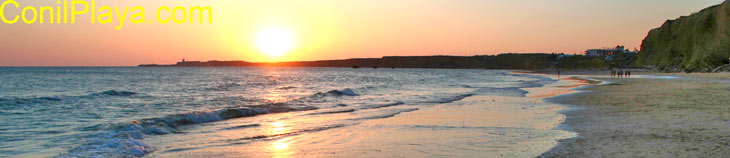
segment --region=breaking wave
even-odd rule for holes
[[[357,121],[362,120],[389,118],[404,113],[419,110],[419,105],[430,105],[451,103],[476,95],[487,95],[524,97],[528,92],[521,88],[538,87],[555,80],[537,75],[502,73],[506,76],[518,76],[520,80],[515,79],[506,81],[511,87],[502,88],[476,86],[486,84],[464,82],[460,80],[450,83],[447,87],[456,89],[441,89],[440,85],[431,85],[429,79],[420,79],[416,81],[402,81],[398,77],[390,83],[382,85],[364,85],[360,88],[350,88],[318,87],[310,89],[308,84],[281,85],[276,81],[256,83],[212,83],[205,87],[193,89],[208,91],[234,91],[237,93],[215,93],[211,95],[197,95],[198,97],[184,97],[178,101],[176,96],[166,102],[161,102],[159,108],[166,108],[166,105],[195,104],[194,109],[199,105],[233,105],[237,107],[221,108],[217,106],[209,106],[200,111],[154,116],[144,115],[132,122],[117,124],[99,124],[72,128],[78,132],[93,132],[86,142],[57,157],[141,157],[158,150],[142,141],[147,136],[182,133],[180,126],[191,125],[266,114],[309,110],[313,112],[296,116],[337,114],[348,115],[344,119]],[[94,93],[83,92],[79,94],[20,98],[0,98],[0,107],[4,108],[5,103],[34,105],[34,103],[73,105],[79,101],[93,100],[97,103],[113,103],[130,101],[136,104],[138,100],[141,104],[159,104],[150,100],[165,100],[167,96],[146,100],[137,98],[149,96],[142,93],[157,94],[161,93],[142,91],[108,90]],[[248,89],[253,93],[268,92],[249,87],[270,87],[277,92],[292,92],[289,98],[278,103],[268,104],[255,96],[251,96],[244,91],[238,94],[238,90]],[[344,127],[344,124],[301,129],[287,133],[264,135],[257,134],[250,137],[227,141],[235,143],[247,140],[268,139],[308,132]],[[245,130],[254,129],[263,125],[255,123],[222,128],[219,130]],[[0,113],[7,114],[16,111],[3,109]],[[406,82],[415,82],[422,83],[415,86],[406,84]],[[135,109],[136,105],[117,109]],[[358,87],[362,85],[352,84],[344,87]],[[332,81],[332,85],[338,85],[341,81]],[[172,149],[164,151],[181,151],[185,149]],[[437,93],[419,93],[424,90]],[[252,106],[238,106],[253,104],[264,104]],[[139,110],[149,110],[144,107]]]
[[[465,98],[475,95],[470,93],[468,94],[464,94],[453,96],[446,97],[437,99],[438,100],[426,101],[422,103],[440,104],[449,103],[457,101],[462,100]]]
[[[362,109],[374,109],[388,107],[400,105],[406,104],[404,102],[400,101],[397,102],[393,103],[383,104],[371,105],[363,107]]]
[[[310,113],[306,115],[322,115],[329,114],[344,113],[353,112],[357,110],[355,109],[346,109],[342,110],[336,110],[320,112]]]
[[[335,97],[348,96],[359,96],[359,94],[358,94],[351,89],[350,88],[346,88],[342,90],[333,90],[323,93],[320,92],[313,95],[315,97],[324,97],[331,96]]]
[[[162,135],[172,133],[181,133],[174,128],[179,126],[219,121],[229,119],[244,117],[249,117],[263,114],[295,111],[310,110],[317,109],[314,107],[294,107],[281,103],[276,104],[271,104],[255,106],[235,107],[209,111],[203,111],[169,115],[163,117],[138,120],[130,123],[117,126],[110,129],[105,133],[95,137],[91,143],[85,144],[73,149],[67,154],[57,156],[60,157],[139,157],[147,154],[153,151],[149,146],[142,141],[145,135]],[[83,128],[83,130],[95,130],[104,128],[103,124]],[[258,126],[258,124],[247,125],[232,127],[230,129],[253,127]]]

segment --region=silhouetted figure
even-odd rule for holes
[[[619,70],[618,75],[618,77],[619,79],[623,77],[623,70]]]
[[[615,77],[616,73],[615,69],[611,69],[610,73],[610,77],[613,78]]]
[[[558,80],[560,77],[560,70],[559,69],[557,70]]]
[[[630,70],[627,70],[626,75],[627,73],[627,78],[630,78],[631,74]]]

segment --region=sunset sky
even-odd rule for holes
[[[154,19],[154,13],[159,6],[210,6],[213,10],[213,24],[132,24],[127,20],[121,30],[115,30],[116,24],[90,24],[89,14],[79,16],[76,24],[0,24],[0,66],[132,66],[140,64],[172,64],[184,58],[188,60],[224,60],[271,61],[315,60],[393,56],[432,55],[476,55],[512,52],[522,53],[545,52],[583,53],[586,49],[623,45],[631,49],[640,46],[642,40],[650,29],[658,27],[666,20],[689,14],[720,3],[724,0],[475,0],[303,0],[299,1],[255,0],[221,0],[189,1],[185,0],[119,1],[115,4],[101,0],[97,0],[97,5],[126,6],[144,5],[148,20]],[[280,56],[269,56],[257,47],[256,37],[263,29],[274,28],[283,28],[291,32],[294,44],[290,50]],[[6,7],[5,14],[14,13],[20,10],[13,7]],[[20,0],[21,6],[41,4]],[[54,0],[42,5],[56,5]]]

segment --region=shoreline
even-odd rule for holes
[[[559,77],[555,74],[540,73],[531,71],[522,70],[520,71],[512,71],[509,73],[521,74],[539,75],[553,79],[556,82],[545,84],[541,87],[521,88],[528,92],[525,96],[526,99],[535,99],[549,105],[552,104],[562,107],[559,109],[555,109],[554,113],[558,115],[562,115],[562,119],[551,127],[549,129],[569,132],[573,134],[573,136],[555,140],[555,144],[547,150],[535,156],[539,157],[555,148],[557,148],[562,144],[563,140],[573,139],[580,136],[580,133],[576,132],[566,125],[567,119],[569,116],[565,113],[583,109],[582,107],[553,101],[551,98],[560,97],[566,97],[573,96],[578,94],[585,93],[582,89],[593,86],[598,85],[608,84],[609,82],[577,75],[562,75]]]
[[[564,73],[572,78],[576,76],[590,80],[600,80],[604,83],[584,86],[573,88],[579,93],[570,93],[566,95],[557,95],[545,98],[546,102],[566,105],[567,109],[559,112],[567,117],[556,129],[565,130],[578,133],[577,137],[560,140],[557,145],[538,157],[719,157],[730,154],[730,138],[727,134],[730,130],[730,116],[726,115],[730,110],[727,105],[730,86],[716,81],[730,81],[730,74],[726,73],[714,74],[672,74],[649,72],[637,72],[636,78],[618,79],[610,78],[607,71],[575,71]],[[530,72],[536,74],[554,77],[555,73],[549,72]]]
[[[574,132],[555,128],[565,120],[565,116],[559,112],[566,109],[565,105],[546,102],[544,97],[569,93],[574,87],[588,83],[581,80],[564,80],[550,83],[540,87],[522,89],[531,92],[522,97],[523,93],[500,95],[474,95],[453,102],[430,105],[422,105],[418,104],[383,107],[382,110],[397,112],[383,117],[366,117],[377,118],[324,130],[298,133],[284,137],[278,137],[246,143],[205,147],[193,146],[177,146],[149,154],[153,157],[177,157],[181,156],[192,157],[235,157],[241,155],[256,157],[283,156],[348,157],[358,157],[364,154],[375,157],[387,157],[408,155],[418,157],[536,157],[556,146],[560,140],[577,136]],[[349,113],[334,113],[330,115],[307,115],[310,111],[273,114],[262,117],[253,117],[245,119],[234,119],[207,124],[208,128],[218,129],[230,124],[245,124],[258,123],[264,130],[275,130],[294,131],[298,128],[279,127],[271,122],[279,122],[283,125],[297,125],[296,120],[282,119],[292,116],[313,116],[303,121],[325,120],[349,117],[354,113],[371,113],[371,109]],[[152,146],[164,146],[170,142],[170,137],[184,137],[175,135],[151,138],[148,143]],[[186,137],[198,137],[195,131],[191,131]],[[211,135],[201,131],[200,135]],[[239,129],[243,132],[252,129]]]

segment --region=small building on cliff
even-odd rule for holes
[[[627,53],[631,53],[635,54],[638,53],[638,50],[632,51],[630,51],[623,46],[616,46],[615,48],[611,48],[593,49],[589,49],[585,51],[585,55],[587,56],[600,57],[605,57],[614,55],[619,54]]]

